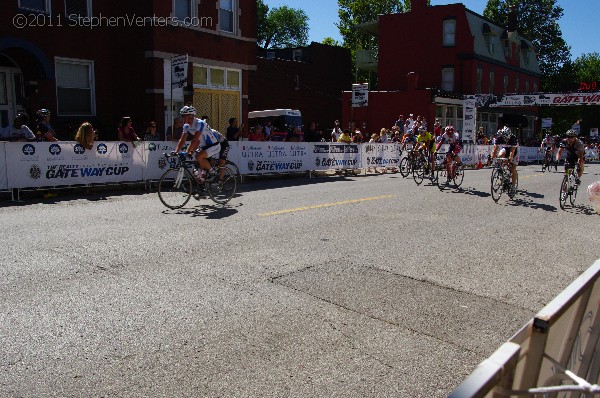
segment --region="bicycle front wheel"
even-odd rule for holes
[[[408,176],[411,171],[411,163],[408,155],[401,160],[399,168],[400,168],[400,173],[404,178],[408,177]]]
[[[571,187],[569,194],[569,199],[571,206],[574,206],[578,188],[576,184],[572,180]]]
[[[464,171],[465,169],[463,164],[459,165],[461,166],[456,166],[453,180],[456,188],[460,187],[463,181],[464,177]]]
[[[183,167],[176,169],[168,169],[161,177],[158,184],[158,195],[161,202],[167,207],[171,209],[177,209],[183,207],[189,201],[192,194],[192,190],[193,184],[192,177],[188,171]]]
[[[419,185],[423,182],[425,170],[424,169],[424,165],[422,160],[416,160],[413,167],[413,177],[416,184]]]
[[[436,177],[438,188],[442,191],[449,185],[448,173],[445,165],[444,165],[437,169],[436,173]]]
[[[500,199],[503,189],[503,178],[501,170],[495,168],[492,173],[491,180],[491,196],[496,203]]]
[[[213,201],[219,204],[226,204],[235,194],[237,185],[235,172],[228,167],[218,167],[217,175],[215,175],[213,179],[207,180],[205,184],[206,190]]]
[[[569,191],[568,176],[565,174],[562,181],[560,189],[559,198],[559,204],[561,209],[564,210],[566,205],[567,198],[569,195]]]

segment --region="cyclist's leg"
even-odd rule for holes
[[[514,159],[512,163],[511,161],[511,182],[514,188],[516,185],[516,181],[518,181],[517,163],[516,162]]]
[[[196,160],[199,164],[201,169],[206,171],[210,170],[211,166],[210,162],[208,160],[208,155],[206,151],[207,150],[202,150],[198,152],[197,151]]]
[[[225,170],[224,166],[225,166],[229,150],[229,146],[228,142],[225,142],[221,143],[221,149],[219,153],[219,163],[218,163],[220,168],[219,179],[223,180],[225,172]]]

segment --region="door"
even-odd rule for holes
[[[208,122],[211,127],[225,135],[228,125],[229,118],[233,117],[241,120],[240,116],[241,102],[241,93],[237,91],[202,89],[194,89],[193,104],[196,108],[198,112],[197,118],[203,115],[208,115]]]
[[[19,69],[15,68],[6,68],[2,67],[0,70],[0,127],[5,127],[12,123],[14,118],[18,112],[24,111],[24,103],[23,76]]]

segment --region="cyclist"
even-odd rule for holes
[[[446,126],[444,134],[442,134],[441,138],[438,142],[436,148],[437,152],[441,146],[446,143],[449,143],[449,148],[446,154],[445,161],[445,165],[447,170],[453,158],[456,163],[456,168],[462,165],[460,158],[458,155],[462,149],[460,145],[460,139],[459,135],[455,130],[453,126]],[[448,179],[451,179],[449,172],[448,174]]]
[[[509,127],[505,126],[503,129],[499,130],[500,134],[496,139],[494,147],[492,151],[491,160],[492,160],[497,156],[501,158],[505,158],[508,157],[508,161],[511,166],[511,180],[512,188],[515,188],[518,176],[517,172],[518,156],[517,158],[518,150],[518,140]],[[501,149],[498,151],[501,146]]]
[[[54,142],[59,141],[55,136],[55,132],[49,122],[51,113],[48,109],[43,108],[36,112],[36,117],[37,123],[35,131],[36,137],[38,141],[47,141]]]
[[[400,149],[401,151],[405,150],[407,144],[412,144],[414,149],[414,147],[416,143],[415,129],[413,128],[409,128],[402,138],[402,145]]]
[[[224,166],[226,162],[229,146],[227,139],[219,132],[210,128],[204,121],[195,117],[196,113],[196,109],[192,106],[184,106],[180,111],[184,123],[183,127],[183,131],[177,146],[176,152],[179,153],[184,146],[188,134],[194,135],[187,149],[187,154],[190,158],[195,151],[196,153],[196,159],[202,171],[199,177],[200,179],[204,178],[204,171],[211,170],[211,165],[207,158],[218,156],[219,162],[219,166]],[[224,169],[222,169],[220,175],[221,180],[224,176]]]
[[[548,162],[547,166],[549,167],[550,163],[554,158],[555,148],[556,150],[555,140],[553,136],[548,133],[547,133],[542,141],[540,148],[545,148],[545,162]]]
[[[434,173],[434,155],[436,147],[435,143],[435,139],[432,133],[426,131],[426,126],[419,126],[419,134],[416,139],[416,143],[415,147],[419,152],[422,158],[424,153],[428,156],[428,160],[430,164],[430,169],[432,176]]]
[[[565,169],[567,168],[567,164],[578,164],[579,166],[577,173],[576,184],[580,185],[581,181],[580,180],[584,170],[585,151],[585,147],[582,141],[577,138],[578,134],[575,130],[570,129],[566,133],[566,138],[560,142],[559,148],[556,159],[557,163],[560,160],[563,150],[567,150],[567,157],[565,163]]]

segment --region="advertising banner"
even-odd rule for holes
[[[149,141],[145,141],[143,144],[144,163],[143,172],[143,180],[158,180],[166,170],[168,166],[167,160],[164,155],[165,153],[169,154],[176,149],[177,142]]]
[[[315,170],[314,164],[310,162],[309,154],[309,150],[312,150],[313,143],[279,142],[252,142],[244,141],[239,143],[239,162],[237,162],[241,174],[258,174],[285,173]]]
[[[171,82],[172,87],[179,87],[177,88],[187,87],[188,77],[188,57],[187,53],[182,55],[178,55],[171,58]]]
[[[7,172],[7,163],[5,157],[5,144],[4,142],[0,142],[0,190],[3,190],[8,189]]]
[[[361,168],[361,155],[360,146],[356,144],[332,143],[314,143],[311,148],[313,157],[311,161],[310,170],[329,170],[352,169],[356,169]]]
[[[368,83],[364,83],[360,84],[352,84],[352,107],[364,107],[368,106],[368,95],[369,87]]]
[[[45,187],[132,181],[139,181],[143,179],[143,163],[141,147],[135,148],[133,144],[122,142],[95,142],[92,150],[87,150],[76,142],[37,142],[33,143],[5,143],[6,164],[11,166],[7,169],[7,183],[10,188]]]
[[[542,129],[550,129],[552,126],[552,118],[542,118]]]
[[[401,156],[400,145],[396,144],[376,143],[368,143],[361,145],[362,150],[361,155],[361,160],[362,168],[380,167],[399,168]]]

